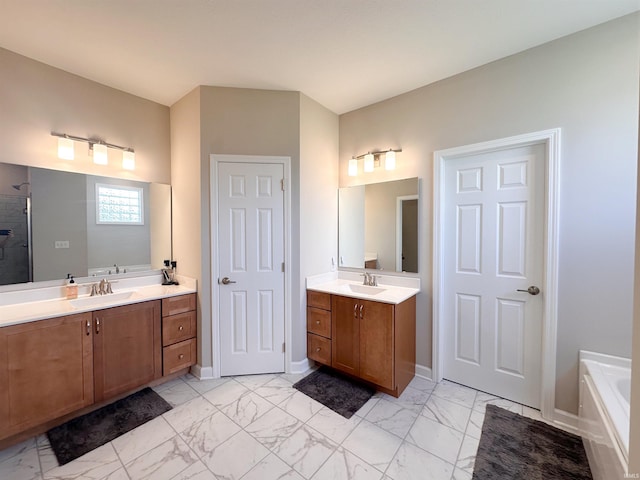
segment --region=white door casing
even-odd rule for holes
[[[214,367],[214,376],[218,376],[281,372],[289,369],[291,354],[285,355],[285,337],[290,338],[290,325],[285,286],[289,280],[283,269],[289,254],[285,233],[288,229],[287,196],[283,190],[288,157],[276,157],[212,155],[212,174],[215,168],[215,183],[212,177],[212,201],[216,208],[212,210],[212,228],[216,233],[212,253],[212,278],[214,305],[213,349],[218,352]],[[226,277],[230,283],[221,282]]]
[[[440,381],[445,375],[470,386],[541,408],[544,418],[551,418],[554,411],[557,291],[557,250],[559,130],[551,130],[435,152],[434,167],[434,336],[433,378]],[[541,184],[541,199],[522,194],[528,189],[517,184]],[[526,156],[537,150],[540,170],[532,169]],[[535,283],[543,292],[536,296],[514,290],[525,289]],[[514,152],[520,153],[520,158],[508,159]],[[537,339],[525,339],[537,330]],[[537,272],[531,258],[538,258]],[[516,249],[506,247],[507,243],[518,245]],[[491,158],[497,159],[491,172]],[[531,242],[537,234],[539,245]]]

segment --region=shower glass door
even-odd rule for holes
[[[5,285],[32,281],[32,272],[30,258],[30,230],[29,226],[30,206],[30,199],[26,196],[0,194],[0,285]]]

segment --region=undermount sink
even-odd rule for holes
[[[132,298],[136,293],[132,291],[127,292],[122,292],[97,296],[93,296],[69,300],[69,302],[73,307],[78,308],[82,308],[108,304],[114,302],[126,300]]]
[[[371,295],[377,295],[387,290],[381,287],[364,285],[358,284],[347,284],[344,286],[347,291],[355,293]]]

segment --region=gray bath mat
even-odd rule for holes
[[[51,446],[61,466],[81,456],[164,413],[173,407],[149,387],[127,397],[47,431]]]
[[[523,479],[532,480],[592,480],[591,474],[581,437],[568,433],[539,421],[533,420],[492,405],[488,405],[474,467],[473,480]]]
[[[322,367],[293,385],[293,387],[310,397],[343,416],[348,419],[367,402],[375,392],[375,389],[351,379],[325,367]]]

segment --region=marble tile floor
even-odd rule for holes
[[[172,405],[174,409],[66,465],[59,467],[45,434],[0,451],[0,480],[51,480],[55,479],[126,480],[277,480],[471,480],[486,404],[494,404],[540,420],[538,411],[445,380],[438,384],[416,377],[399,399],[378,393],[349,420],[344,418],[292,388],[292,384],[304,376],[283,374],[246,376],[202,381],[187,375],[155,388]]]

